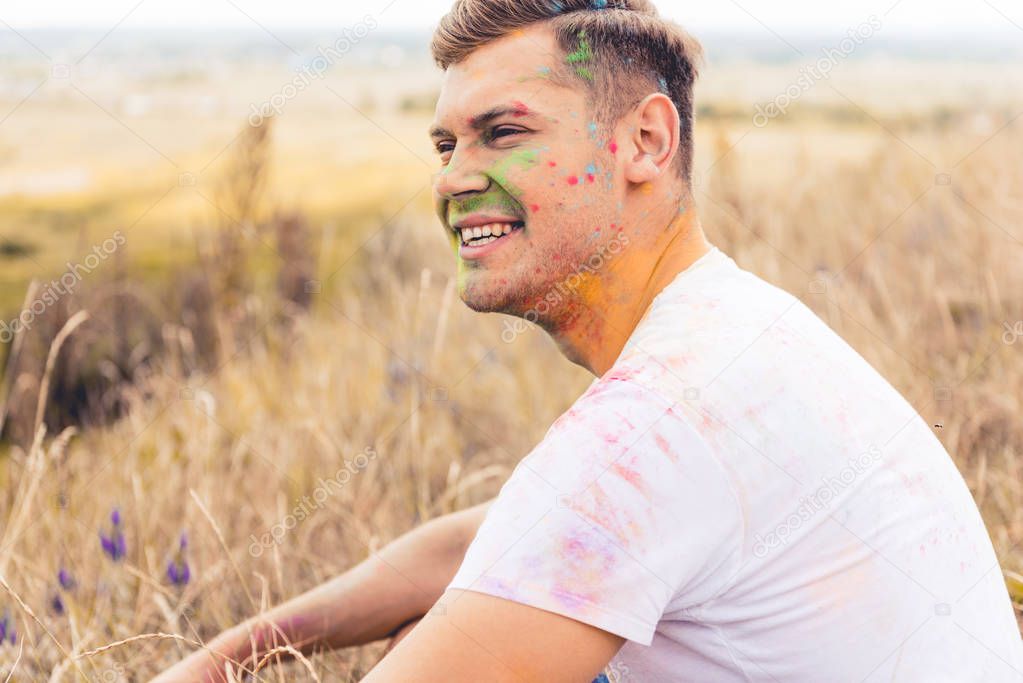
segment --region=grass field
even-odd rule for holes
[[[292,105],[274,124],[271,141],[250,149],[234,138],[244,123],[247,78],[232,79],[209,116],[189,122],[188,98],[210,91],[207,84],[148,85],[174,106],[127,116],[64,91],[27,104],[0,128],[13,190],[0,197],[4,319],[15,316],[32,277],[52,276],[120,228],[128,240],[26,345],[37,358],[5,381],[10,417],[6,455],[0,464],[3,598],[20,638],[0,649],[2,668],[18,667],[14,680],[143,680],[193,647],[179,640],[151,635],[102,650],[120,640],[160,632],[195,641],[344,570],[418,522],[487,499],[590,379],[535,329],[506,344],[501,317],[469,313],[453,294],[453,262],[429,205],[430,151],[424,133],[431,113],[421,107],[373,104],[372,73],[340,93],[360,110],[320,89]],[[758,128],[751,107],[784,90],[792,68],[733,66],[709,71],[700,100],[696,198],[708,237],[747,269],[799,296],[885,375],[933,425],[975,494],[1018,604],[1023,597],[1023,269],[1023,134],[1021,90],[1004,86],[1019,66],[972,80],[973,71],[932,65],[899,67],[862,63],[803,97],[786,115]],[[101,400],[118,419],[61,433],[60,400],[74,400],[73,369],[123,376]],[[357,680],[380,654],[378,645],[263,670],[265,680]],[[281,525],[297,502],[371,448],[374,454],[309,516],[267,547],[253,542]],[[188,304],[174,297],[187,269],[215,282],[229,264],[208,254],[233,254],[244,283],[211,287],[204,334]],[[143,335],[97,291],[110,284],[152,299],[155,322]],[[93,316],[69,333],[46,390],[45,353],[78,307]],[[118,508],[127,553],[116,562],[104,553],[97,536]],[[165,570],[185,532],[191,579],[184,587],[168,582]],[[296,264],[307,299],[283,297],[282,272]],[[279,212],[304,215],[304,241],[294,247]],[[269,172],[248,194],[230,189],[264,161]],[[911,85],[922,77],[944,82],[925,96]],[[214,237],[239,233],[229,251],[217,251]],[[74,587],[60,587],[61,567],[74,579]],[[114,96],[97,84],[93,100]],[[238,214],[239,196],[256,202]],[[51,408],[39,411],[41,391]]]

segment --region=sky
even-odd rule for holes
[[[239,0],[6,0],[0,6],[0,31],[79,27],[93,29],[166,27],[171,28],[245,29],[262,26],[268,29],[322,28],[335,24],[340,27],[353,25],[369,14],[386,30],[430,29],[451,5],[451,0]],[[876,14],[888,32],[914,34],[949,33],[1020,32],[1023,39],[1023,7],[1019,0],[864,0],[853,3],[836,0],[718,0],[698,3],[691,0],[655,0],[662,14],[683,24],[691,31],[726,30],[766,30],[781,35],[854,28]]]

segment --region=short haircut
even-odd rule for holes
[[[704,55],[700,44],[678,25],[661,17],[650,0],[456,0],[448,14],[443,17],[433,37],[431,48],[435,62],[443,71],[466,58],[474,50],[496,39],[536,22],[548,22],[564,55],[561,73],[551,73],[552,80],[581,84],[587,88],[587,99],[596,121],[607,133],[632,108],[651,92],[662,92],[672,100],[680,116],[680,145],[675,167],[686,184],[690,186],[693,158],[693,87]]]

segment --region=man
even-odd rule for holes
[[[1023,647],[993,549],[973,500],[946,452],[914,409],[858,355],[799,301],[743,270],[704,239],[691,196],[693,88],[701,48],[678,27],[660,18],[649,0],[458,0],[435,34],[432,52],[446,73],[432,134],[443,167],[435,179],[435,208],[457,255],[460,297],[474,310],[503,312],[539,323],[567,357],[594,373],[596,380],[516,469],[493,503],[432,521],[400,539],[339,578],[219,637],[159,680],[218,680],[225,656],[240,661],[287,639],[301,650],[352,645],[408,633],[364,680],[374,683],[417,681],[590,681],[601,672],[618,681],[1006,681],[1023,679]]]

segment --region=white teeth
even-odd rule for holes
[[[514,229],[515,226],[511,223],[494,223],[475,227],[468,227],[460,229],[461,238],[463,243],[468,243],[472,242],[474,246],[479,246],[490,242],[504,235],[510,234]]]

